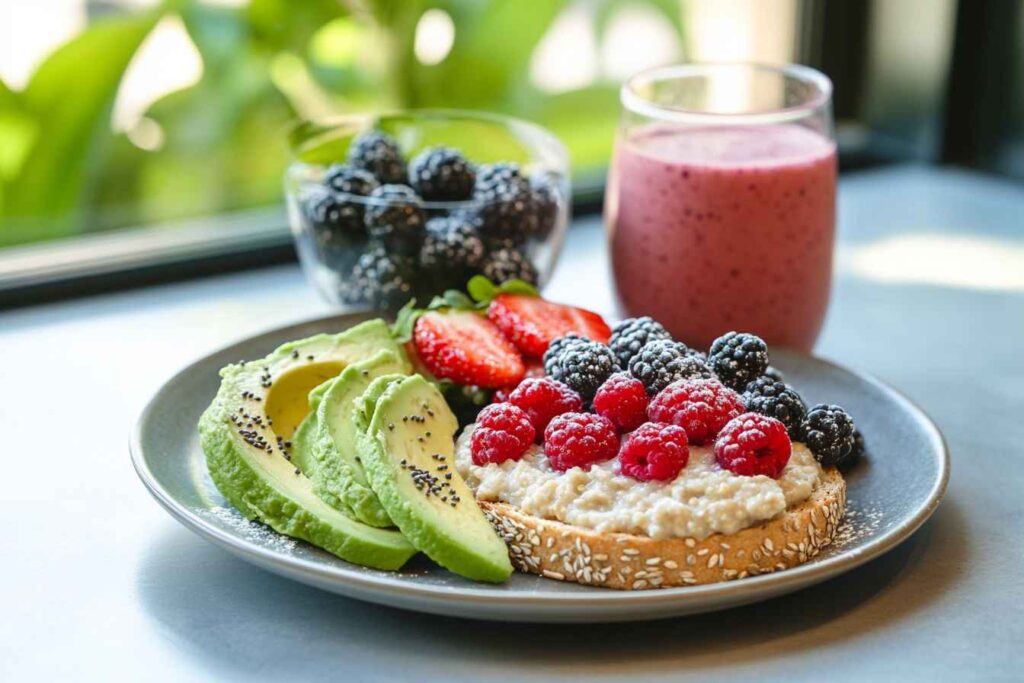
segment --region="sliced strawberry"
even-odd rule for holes
[[[522,353],[529,357],[540,358],[554,339],[573,333],[603,343],[608,343],[612,331],[599,314],[583,309],[554,303],[532,296],[509,294],[500,294],[494,298],[488,309],[488,316]]]
[[[520,354],[492,322],[480,315],[469,311],[448,310],[424,312],[415,323],[413,338],[418,358],[438,378],[451,380],[457,383],[488,388],[499,388],[517,384],[523,379],[525,368]]]

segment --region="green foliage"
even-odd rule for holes
[[[81,205],[90,179],[87,167],[110,137],[100,129],[108,129],[110,111],[122,76],[136,50],[154,25],[157,17],[154,12],[140,15],[102,20],[95,23],[85,32],[57,50],[39,67],[20,97],[20,112],[32,122],[23,121],[22,135],[31,128],[29,147],[19,155],[21,163],[5,184],[3,212],[5,217],[47,219],[35,223],[33,238],[38,239],[61,235],[75,226],[68,218],[73,209]],[[5,243],[11,241],[6,229],[0,237]]]
[[[197,0],[170,0],[148,12],[98,20],[47,58],[21,93],[0,84],[0,245],[51,238],[76,233],[280,202],[281,174],[288,161],[287,137],[304,141],[297,153],[310,160],[331,161],[341,156],[352,131],[319,129],[312,123],[294,127],[295,120],[350,113],[431,107],[485,109],[529,118],[553,130],[570,147],[578,180],[602,179],[618,115],[617,85],[606,83],[556,95],[539,92],[529,81],[530,60],[539,42],[571,0],[302,0],[253,0],[241,7],[213,6]],[[158,20],[170,14],[180,16],[204,63],[200,82],[156,101],[145,114],[163,133],[163,146],[153,151],[142,150],[109,128],[111,108],[127,64]],[[457,29],[450,54],[438,64],[424,65],[415,58],[415,31],[420,18],[428,8],[440,8],[451,16]],[[467,153],[484,160],[507,154],[502,141],[466,131]],[[590,3],[599,37],[624,2],[599,0]],[[633,0],[663,13],[681,35],[679,0]],[[401,132],[401,117],[381,120]]]

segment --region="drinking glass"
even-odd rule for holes
[[[607,186],[605,218],[616,292],[621,309],[628,316],[650,315],[665,325],[675,338],[705,350],[717,336],[732,330],[756,333],[769,343],[810,351],[819,335],[829,301],[834,241],[837,162],[831,110],[831,81],[809,67],[744,64],[693,64],[652,69],[632,77],[621,89],[622,116]]]

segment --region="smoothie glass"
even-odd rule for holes
[[[696,64],[653,69],[633,77],[621,88],[622,118],[607,186],[605,214],[614,280],[620,308],[628,316],[649,315],[662,322],[677,339],[705,350],[716,337],[731,330],[757,333],[769,343],[810,351],[820,331],[829,300],[835,227],[836,157],[831,110],[831,84],[825,75],[807,67],[740,64]]]

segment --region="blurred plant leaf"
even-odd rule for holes
[[[111,135],[109,125],[110,112],[122,77],[132,57],[159,17],[158,10],[141,14],[100,20],[49,56],[33,75],[22,96],[25,108],[36,121],[37,132],[20,168],[7,187],[4,215],[11,217],[29,217],[47,219],[34,227],[35,239],[58,236],[75,229],[69,215],[79,203],[89,175],[86,168]],[[7,241],[7,236],[0,236],[0,240]]]
[[[25,106],[19,93],[10,90],[4,82],[0,79],[0,215],[3,215],[4,196],[6,186],[18,171],[36,136],[38,127],[35,119]]]

